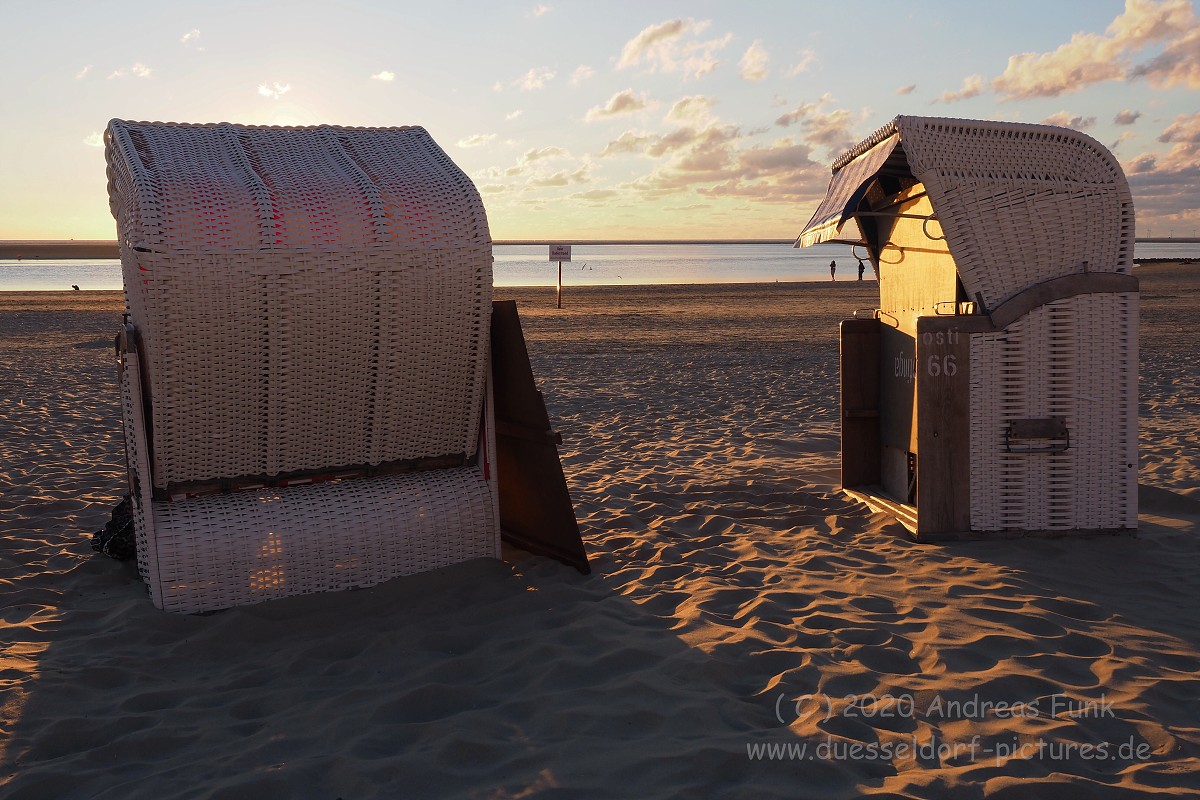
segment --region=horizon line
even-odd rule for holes
[[[42,258],[63,259],[119,259],[118,241],[100,239],[32,240],[0,240],[0,259]],[[761,245],[794,244],[795,238],[741,238],[719,239],[705,238],[605,239],[564,238],[560,239],[499,239],[491,241],[493,245],[506,246],[597,245],[719,245],[728,244]],[[1200,244],[1200,237],[1135,237],[1135,243],[1158,244]]]

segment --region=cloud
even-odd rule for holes
[[[370,76],[370,79],[385,82],[393,82],[396,76],[394,72],[387,70],[383,70]]]
[[[815,163],[810,156],[811,150],[808,146],[789,139],[783,139],[769,146],[750,148],[739,155],[739,162],[748,176],[755,177],[770,173],[816,167],[824,170],[824,165]]]
[[[624,69],[644,63],[650,71],[681,72],[685,78],[699,78],[714,71],[721,64],[715,55],[732,41],[732,33],[715,39],[701,40],[696,38],[711,26],[711,21],[697,21],[689,18],[670,20],[646,27],[624,45],[617,63],[617,69]]]
[[[666,115],[667,120],[677,122],[688,122],[707,118],[710,114],[714,104],[712,99],[703,95],[693,95],[684,97],[677,101]]]
[[[1143,225],[1142,219],[1153,217],[1160,222],[1186,222],[1193,226],[1200,222],[1200,113],[1179,115],[1158,137],[1159,142],[1172,145],[1165,155],[1145,153],[1123,163],[1139,213],[1139,228]]]
[[[260,84],[257,88],[258,94],[262,96],[277,100],[291,90],[290,84],[282,84],[278,82],[270,84]]]
[[[632,113],[649,107],[649,103],[644,93],[636,97],[632,89],[627,89],[613,95],[604,105],[594,107],[586,113],[585,120],[590,121]]]
[[[974,74],[965,78],[961,89],[957,91],[946,91],[938,98],[931,102],[935,102],[951,103],[977,96],[984,90],[984,77],[979,74]]]
[[[1200,168],[1194,167],[1188,172],[1163,172],[1155,170],[1130,176],[1130,182],[1138,212],[1138,233],[1142,235],[1189,235],[1200,228],[1200,177]]]
[[[530,69],[525,73],[507,83],[499,80],[495,81],[491,89],[496,92],[503,92],[506,86],[528,91],[539,90],[556,77],[556,72],[547,67],[535,67]]]
[[[665,173],[673,173],[679,177],[688,176],[687,181],[692,182],[713,180],[715,174],[721,174],[734,158],[734,143],[740,136],[740,130],[735,126],[718,126],[714,125],[700,131],[683,129],[663,137],[646,150],[648,154],[656,157],[670,153],[675,154]]]
[[[531,13],[533,17],[540,17],[554,10],[550,5],[540,4],[535,6]]]
[[[769,61],[769,54],[762,45],[760,40],[755,40],[744,53],[739,63],[741,77],[747,81],[758,82],[768,77],[769,73],[768,65]]]
[[[1190,26],[1165,45],[1164,51],[1145,64],[1134,67],[1129,74],[1130,78],[1145,78],[1156,88],[1169,88],[1180,84],[1194,89],[1200,87],[1200,26],[1193,21]]]
[[[127,67],[120,67],[108,76],[109,79],[118,79],[127,77],[131,75],[140,78],[148,78],[151,74],[151,69],[140,61]]]
[[[519,109],[513,111],[506,114],[505,117],[506,121],[511,121],[516,119],[523,114],[523,110]]]
[[[1133,125],[1142,114],[1140,111],[1126,110],[1122,110],[1114,116],[1113,123],[1120,126]]]
[[[80,80],[87,76],[94,66],[90,64],[85,66],[76,73],[75,78],[76,80]]]
[[[557,159],[570,158],[570,152],[560,147],[548,146],[527,150],[515,165],[505,167],[492,166],[475,173],[473,177],[477,184],[490,183],[508,188],[509,184],[502,182],[523,176],[528,176],[524,185],[528,188],[550,188],[589,183],[594,165],[588,158],[579,166],[573,169],[561,169],[552,172],[546,165],[552,160]]]
[[[624,45],[616,68],[621,69],[635,65],[641,61],[643,57],[650,59],[653,52],[664,48],[666,44],[678,39],[689,27],[697,25],[691,20],[676,19],[646,27]]]
[[[823,107],[832,101],[832,96],[827,93],[814,103],[805,103],[793,110],[782,115],[775,120],[775,125],[784,128],[794,125],[799,125],[804,133],[806,142],[810,145],[824,147],[831,156],[843,152],[853,145],[857,140],[853,133],[853,128],[857,121],[849,111],[841,109],[826,112]]]
[[[683,127],[664,135],[656,135],[631,131],[626,131],[616,140],[609,143],[600,153],[601,157],[626,153],[635,153],[654,158],[660,158],[673,154],[677,157],[678,167],[694,170],[697,163],[713,161],[725,143],[735,140],[741,135],[738,127],[710,124],[703,128]]]
[[[189,31],[180,37],[180,43],[186,46],[189,46],[197,41],[201,34],[199,30],[194,28]]]
[[[565,170],[554,173],[548,177],[530,179],[527,183],[527,186],[538,188],[559,187],[568,185],[570,181],[568,174]]]
[[[86,146],[100,148],[104,147],[104,141],[103,136],[99,131],[94,131],[82,140]]]
[[[1072,116],[1069,112],[1061,111],[1042,119],[1042,124],[1051,125],[1082,131],[1093,126],[1096,122],[1097,118],[1093,116],[1085,118],[1079,115]]]
[[[1054,50],[1046,53],[1026,52],[1011,56],[1003,73],[992,81],[992,88],[1006,100],[1057,96],[1105,81],[1144,78],[1159,88],[1181,84],[1200,89],[1200,30],[1189,0],[1126,0],[1124,11],[1116,17],[1103,34],[1080,32]],[[1132,58],[1147,47],[1165,43],[1162,52],[1143,64],[1132,66]]]
[[[804,103],[792,110],[778,117],[775,121],[775,125],[782,127],[787,127],[809,118],[818,112],[819,108],[833,99],[832,94],[826,93],[814,103]]]
[[[570,195],[571,199],[581,200],[587,202],[601,202],[610,200],[620,196],[620,192],[613,189],[595,189]]]
[[[1164,143],[1184,143],[1194,145],[1200,145],[1200,112],[1190,115],[1179,115],[1171,125],[1158,137],[1158,141]]]
[[[911,84],[900,87],[895,90],[896,95],[904,96],[912,94],[916,88],[916,84]]]
[[[841,109],[827,111],[817,107],[829,101],[828,95],[819,102],[800,107],[787,122],[801,131],[801,135],[789,135],[768,144],[752,143],[739,127],[711,121],[702,125],[686,125],[663,135],[627,130],[605,147],[600,156],[634,153],[654,160],[648,172],[619,187],[606,187],[578,195],[581,201],[609,202],[628,193],[646,200],[671,198],[677,207],[697,207],[695,202],[704,198],[723,198],[742,202],[744,211],[757,204],[817,203],[824,195],[830,178],[826,160],[813,157],[816,146],[808,137],[814,136],[823,141],[842,143],[854,140],[849,128],[853,115]],[[618,195],[604,194],[616,190]]]
[[[809,143],[826,148],[830,152],[839,154],[851,148],[858,138],[852,131],[855,121],[851,112],[842,109],[831,112],[813,115],[808,121],[806,127],[806,138]]]
[[[1110,144],[1109,149],[1114,151],[1127,140],[1134,138],[1138,135],[1132,131],[1123,131],[1114,143]]]
[[[1142,174],[1152,172],[1160,174],[1171,173],[1191,175],[1200,175],[1200,112],[1192,114],[1180,114],[1157,138],[1158,142],[1173,145],[1165,155],[1142,154],[1133,160],[1133,171]],[[1200,196],[1200,184],[1195,189]]]
[[[668,153],[679,150],[697,141],[700,135],[694,128],[684,127],[665,135],[654,138],[644,149],[645,154],[655,158],[660,157]],[[715,128],[709,129],[716,132]]]
[[[569,152],[561,147],[553,146],[549,146],[538,149],[529,149],[522,157],[522,161],[526,163],[531,163],[540,160],[554,158],[569,157]]]
[[[546,67],[536,67],[531,69],[526,73],[515,81],[514,84],[527,91],[539,90],[555,77],[555,72]]]
[[[585,164],[572,172],[561,170],[545,177],[529,179],[527,186],[534,188],[562,187],[572,184],[581,184],[590,182],[589,174],[591,169],[591,164]]]
[[[458,141],[457,146],[461,148],[470,148],[482,146],[490,142],[496,138],[496,134],[474,134]]]
[[[727,179],[714,185],[698,188],[698,194],[707,197],[740,198],[758,203],[789,204],[805,201],[815,202],[825,193],[828,181],[828,166],[813,160],[808,146],[786,138],[770,145],[754,147],[739,153]]]
[[[759,203],[792,203],[802,200],[815,202],[824,194],[828,181],[828,167],[812,159],[810,146],[788,136],[768,145],[739,147],[742,136],[736,126],[714,126],[698,131],[692,131],[691,142],[670,154],[670,158],[646,176],[633,182],[632,187],[642,195],[652,198],[691,192],[707,197],[739,198]]]
[[[600,158],[625,153],[641,153],[647,144],[657,137],[629,130],[622,133],[620,137],[606,145],[599,154]]]
[[[573,72],[569,80],[571,86],[577,86],[594,76],[595,70],[589,66],[585,65],[579,65]]]
[[[531,171],[528,166],[519,164],[506,168],[502,168],[495,166],[489,167],[475,173],[472,177],[477,181],[482,181],[487,180],[496,181],[505,178],[517,177],[521,175],[527,174]]]
[[[808,71],[817,61],[817,57],[815,51],[810,48],[806,48],[800,52],[798,61],[787,72],[787,77],[793,77],[797,75]]]

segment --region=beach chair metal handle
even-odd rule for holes
[[[1070,447],[1070,433],[1065,420],[1059,417],[1035,419],[1018,419],[1009,421],[1005,429],[1005,451],[1012,453],[1054,453],[1067,451]]]

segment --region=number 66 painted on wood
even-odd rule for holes
[[[930,376],[937,377],[944,375],[948,377],[952,377],[956,375],[958,370],[957,363],[957,356],[954,354],[948,354],[939,358],[936,354],[928,357],[927,364],[927,371]]]

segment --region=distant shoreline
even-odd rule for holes
[[[119,250],[116,240],[5,240],[0,242],[0,259],[12,260],[71,259],[119,259]],[[791,245],[794,239],[563,239],[549,240],[527,239],[508,240],[494,240],[493,244],[503,246],[547,246],[551,244],[565,244],[577,246],[648,245]],[[1135,239],[1136,243],[1159,244],[1200,244],[1200,237],[1147,237]]]
[[[823,278],[812,280],[753,281],[721,283],[655,283],[587,284],[568,287],[568,296],[618,295],[645,298],[676,294],[697,294],[711,297],[721,294],[743,294],[747,292],[784,292],[851,293],[863,290],[877,291],[877,281],[872,278],[863,281],[847,280],[832,282]],[[70,304],[70,297],[123,298],[123,289],[85,289],[78,292],[67,289],[0,289],[0,312],[21,308],[23,303],[32,298]],[[1200,275],[1200,261],[1186,258],[1150,258],[1137,261],[1134,275],[1139,277],[1149,274],[1160,276],[1172,274],[1185,277]],[[499,299],[518,297],[542,296],[553,298],[555,286],[551,285],[502,285],[493,285],[493,294]]]
[[[71,240],[61,241],[39,240],[0,240],[0,259],[119,259],[119,250],[116,240]],[[615,239],[567,239],[545,240],[515,239],[511,240],[494,240],[492,244],[503,246],[548,246],[552,244],[563,244],[577,246],[616,245],[791,245],[795,239],[649,239],[637,240]]]
[[[115,240],[74,240],[60,241],[38,240],[9,240],[0,242],[0,259],[119,259],[119,249]]]

